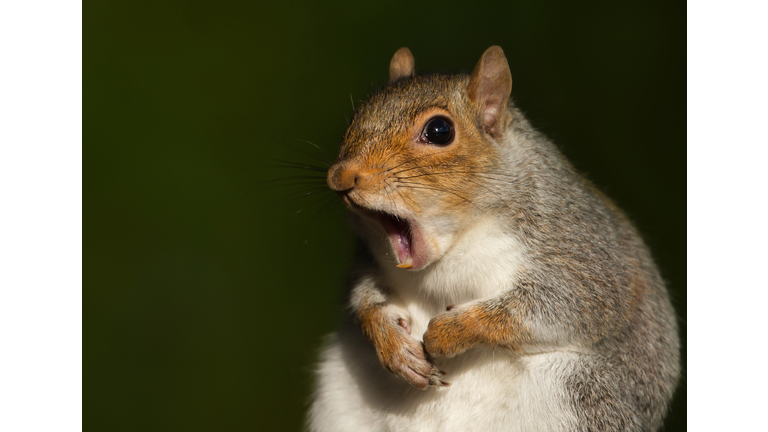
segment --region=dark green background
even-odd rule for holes
[[[272,166],[264,157],[316,162],[296,149],[312,150],[298,139],[313,141],[333,155],[355,103],[387,79],[388,63],[396,48],[408,45],[416,57],[417,71],[469,71],[490,44],[504,47],[513,73],[513,97],[537,126],[553,137],[573,162],[630,214],[645,235],[670,286],[682,325],[686,310],[685,240],[686,48],[685,2],[630,3],[470,2],[445,1],[426,4],[386,2],[141,2],[87,2],[84,7],[84,171],[85,183],[84,314],[85,426],[93,431],[182,430],[299,430],[310,392],[312,363],[323,336],[337,328],[341,314],[340,298],[354,243],[338,203],[319,194],[290,201],[309,186],[274,187],[266,181],[298,173]],[[681,383],[666,429],[685,430],[685,382]]]

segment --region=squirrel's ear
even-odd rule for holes
[[[403,78],[411,77],[414,73],[414,59],[409,49],[405,47],[398,50],[394,55],[390,63],[389,72],[389,82],[393,82]]]
[[[498,137],[500,124],[499,123],[506,111],[512,87],[512,79],[508,63],[502,49],[498,46],[493,46],[487,49],[474,69],[468,85],[468,96],[480,109],[483,116],[483,124],[487,131],[494,137]]]

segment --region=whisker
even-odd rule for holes
[[[387,172],[390,172],[395,169],[401,166],[424,158],[433,156],[441,154],[443,152],[436,152],[438,153],[433,153],[414,158],[407,160],[400,164],[388,169]],[[394,172],[393,175],[399,173],[404,171],[397,171],[399,172]]]
[[[445,193],[449,193],[458,197],[468,202],[474,206],[480,211],[480,207],[475,204],[474,202],[463,196],[453,191],[449,190],[445,190],[437,188],[433,188],[422,186],[413,186],[406,183],[402,187],[410,188],[415,189],[423,189],[436,191]]]
[[[390,152],[390,155],[383,161],[378,165],[383,169],[383,168],[387,162],[393,158],[397,153],[395,152]],[[387,172],[391,170],[386,170]]]
[[[262,183],[269,183],[284,180],[308,180],[311,182],[326,183],[326,176],[304,175],[293,175],[291,176],[285,176],[268,180],[263,181]]]
[[[302,237],[304,237],[309,230],[312,224],[323,211],[327,209],[329,205],[337,201],[331,200],[329,200],[315,213],[305,229],[304,233],[302,233]],[[307,237],[303,244],[305,246],[309,239],[309,237]],[[327,200],[327,197],[323,199]],[[319,200],[318,203],[320,202]]]
[[[293,169],[303,169],[322,172],[324,173],[327,172],[327,168],[322,167],[313,165],[303,164],[295,162],[274,158],[269,157],[257,156],[256,158],[269,160],[279,162],[285,165],[266,165],[269,166]]]
[[[292,216],[295,216],[300,213],[307,209],[311,206],[324,202],[329,199],[333,197],[333,195],[327,195],[325,196],[320,196],[318,200],[313,201],[301,208],[293,212]],[[284,202],[280,204],[287,204],[288,202],[292,202],[305,197],[310,194],[306,194],[301,196],[300,196]],[[320,193],[323,191],[315,192],[316,193]]]
[[[405,205],[412,211],[414,211],[412,207],[405,198],[395,186],[386,181],[388,179],[384,179],[384,181],[385,185],[396,192],[400,197],[400,198],[404,205]]]
[[[272,190],[283,189],[281,190],[285,191],[280,193],[291,193],[295,191],[321,191],[329,189],[325,186],[318,185],[310,186],[302,184],[286,184],[284,185],[274,185],[269,189]]]
[[[320,187],[327,188],[325,180],[315,180],[292,178],[282,178],[280,179],[274,179],[252,184],[250,187],[258,188],[255,190],[266,190],[278,187],[298,185],[303,185],[309,187]]]
[[[327,166],[330,166],[332,163],[329,161],[317,156],[310,153],[297,148],[268,134],[262,132],[262,134],[272,139],[277,142],[282,144],[296,151],[312,158],[322,163]]]
[[[434,168],[438,167],[447,168],[465,168],[454,164],[439,164],[435,165],[431,164],[429,165],[420,165],[409,168],[395,172],[393,175],[412,170],[422,168]],[[482,165],[471,168],[483,170],[501,167],[508,164],[496,164]],[[494,174],[503,175],[510,175],[503,172],[497,172]],[[490,170],[485,172],[491,172]],[[412,160],[407,162],[414,161]]]
[[[313,193],[321,193],[326,190],[331,191],[325,187],[315,186],[309,188],[305,185],[299,184],[290,184],[288,185],[273,185],[269,188],[259,189],[246,192],[236,197],[235,201],[241,201],[260,192],[265,192],[268,190],[275,190],[279,188],[293,188],[293,190],[289,190],[284,193],[289,194],[293,198],[295,193],[308,192]],[[287,201],[278,202],[273,209],[284,204],[292,200],[285,200]]]
[[[329,155],[326,150],[320,147],[316,144],[308,140],[298,138],[294,138],[297,140],[311,145],[316,148],[322,152],[324,156],[328,157]],[[331,165],[330,160],[331,159],[326,159]]]
[[[509,181],[506,179],[501,179],[497,177],[493,177],[490,175],[496,176],[507,177],[510,179],[515,179],[519,177],[511,175],[482,172],[483,171],[445,171],[443,172],[435,172],[409,176],[395,176],[395,178],[400,179],[409,179],[422,177],[429,176],[439,175],[458,174],[471,174],[485,177],[486,178],[493,179],[504,182]]]

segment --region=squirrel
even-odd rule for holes
[[[550,140],[534,129],[511,100],[512,77],[502,48],[494,46],[485,51],[471,75],[414,74],[414,58],[407,48],[398,49],[390,63],[389,82],[357,108],[343,137],[338,158],[328,171],[327,182],[351,211],[352,226],[365,246],[356,258],[349,291],[349,314],[341,330],[325,342],[316,371],[317,383],[307,417],[309,431],[648,431],[660,429],[680,375],[678,329],[668,292],[646,245],[626,215],[575,170]]]

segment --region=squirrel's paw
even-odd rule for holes
[[[480,342],[478,338],[478,322],[474,308],[450,306],[448,311],[440,314],[431,319],[424,337],[425,349],[431,357],[443,356],[449,358],[462,353]]]
[[[451,385],[443,380],[444,373],[434,366],[422,343],[408,335],[410,327],[403,319],[398,320],[399,329],[391,332],[389,337],[377,348],[379,359],[385,368],[405,380],[418,389],[423,390],[429,387],[445,387]]]

